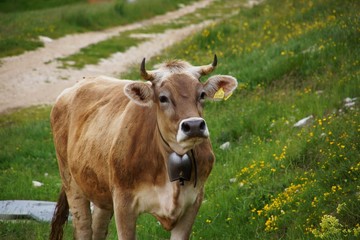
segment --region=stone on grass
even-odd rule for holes
[[[303,127],[311,123],[313,119],[313,116],[311,115],[307,117],[300,120],[293,125],[295,127]]]

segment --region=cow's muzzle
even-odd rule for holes
[[[193,118],[188,118],[183,120],[180,122],[177,136],[177,140],[179,143],[186,140],[196,138],[206,138],[209,136],[209,132],[206,123],[204,119],[197,117],[191,117]]]

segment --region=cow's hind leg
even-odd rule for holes
[[[78,190],[77,186],[73,186],[76,184],[71,184],[70,188],[66,190],[66,193],[70,208],[72,216],[72,220],[74,228],[74,238],[78,240],[92,240],[92,231],[91,227],[92,221],[92,217],[90,207],[90,203],[85,197],[80,190]]]
[[[93,240],[101,240],[106,239],[106,238],[108,231],[108,226],[114,211],[110,210],[102,209],[94,205],[94,209],[92,219],[92,220]]]

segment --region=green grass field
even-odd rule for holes
[[[191,239],[359,239],[360,235],[360,125],[359,120],[360,66],[360,4],[354,0],[339,1],[335,0],[268,0],[253,9],[242,9],[237,15],[210,27],[168,50],[148,63],[148,67],[169,58],[182,58],[194,64],[210,63],[215,52],[218,56],[220,63],[215,73],[233,75],[239,80],[239,88],[229,100],[222,102],[207,102],[205,116],[209,127],[217,161],[206,185],[206,197],[195,223]],[[0,199],[17,199],[56,200],[60,184],[48,116],[51,107],[26,109],[0,116]],[[50,224],[31,221],[6,222],[1,221],[0,226],[0,239],[47,239]],[[165,239],[170,237],[151,216],[142,215],[137,224],[138,239]],[[313,120],[307,125],[299,128],[293,126],[297,121],[311,115]],[[120,77],[139,79],[138,66]],[[113,220],[109,230],[109,239],[116,239],[116,230]],[[32,179],[46,183],[40,188],[32,187]],[[71,239],[72,227],[69,223],[66,229],[66,239]],[[223,151],[218,147],[229,140],[230,148]]]
[[[234,2],[230,2],[224,5],[222,1],[215,1],[208,7],[186,15],[177,20],[168,22],[163,24],[157,24],[123,32],[116,36],[85,47],[78,52],[60,59],[63,68],[68,68],[68,67],[81,69],[88,64],[97,64],[103,59],[109,58],[113,54],[117,52],[123,52],[130,48],[148,39],[144,38],[133,37],[133,35],[140,34],[155,34],[162,33],[169,29],[175,29],[185,27],[191,24],[197,24],[206,20],[213,20],[221,16],[221,18],[225,18],[228,16],[222,14],[230,9],[234,6]],[[237,4],[235,1],[235,6],[239,5],[240,0]]]
[[[85,0],[35,0],[31,1],[21,0],[14,1],[8,0],[2,0],[0,3],[0,58],[20,54],[26,51],[35,49],[43,45],[38,38],[40,36],[45,36],[53,38],[58,38],[68,34],[93,30],[99,30],[111,27],[134,22],[153,17],[178,8],[180,4],[188,4],[194,0],[153,0],[149,1],[145,0],[138,0],[133,3],[129,3],[125,0],[118,0],[106,1],[95,4],[90,4]]]

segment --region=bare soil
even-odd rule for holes
[[[45,41],[45,46],[36,50],[27,52],[21,55],[1,59],[0,74],[0,113],[8,112],[14,109],[32,106],[33,105],[52,104],[60,93],[66,88],[71,86],[80,79],[86,76],[106,75],[115,77],[126,71],[129,67],[135,64],[139,64],[144,57],[148,59],[157,55],[163,50],[168,47],[210,24],[212,21],[205,21],[199,24],[191,25],[178,29],[171,29],[159,34],[151,34],[147,40],[136,47],[132,47],[126,51],[113,54],[110,58],[102,61],[96,65],[88,65],[84,68],[80,70],[74,69],[60,69],[61,63],[57,59],[76,53],[82,48],[120,34],[122,32],[156,24],[166,23],[193,12],[210,4],[213,0],[202,0],[191,5],[185,6],[175,11],[143,21],[128,25],[107,29],[103,31],[82,33],[69,35],[52,41]]]
[[[216,20],[208,20],[181,28],[167,30],[163,33],[155,34],[147,34],[148,39],[135,47],[131,47],[127,51],[115,53],[108,59],[103,59],[98,65],[88,65],[82,69],[61,68],[61,63],[57,59],[62,58],[78,52],[80,49],[118,35],[123,32],[157,24],[161,24],[176,20],[187,14],[192,13],[201,8],[208,6],[213,0],[201,0],[189,5],[185,6],[177,10],[150,19],[127,25],[112,28],[101,31],[69,35],[55,40],[48,39],[47,37],[40,37],[44,43],[44,47],[16,56],[1,59],[0,68],[0,114],[8,112],[15,109],[38,105],[52,104],[63,90],[71,86],[84,77],[102,75],[117,77],[126,71],[135,64],[140,64],[141,60],[145,57],[149,59],[161,53],[161,51],[202,29],[214,22]],[[250,8],[264,1],[265,0],[249,0],[244,4],[237,4],[233,8],[243,7]],[[218,16],[217,20],[228,17],[237,12],[237,11],[225,16]]]

